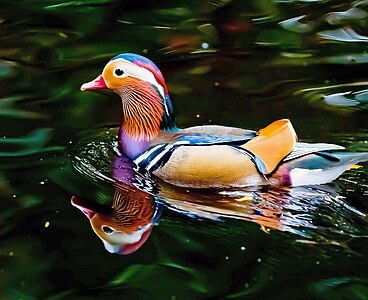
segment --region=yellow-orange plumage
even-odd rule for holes
[[[285,119],[280,120],[276,121],[266,127],[262,129],[257,132],[257,136],[242,146],[245,149],[258,156],[265,163],[266,169],[266,174],[271,173],[275,169],[282,159],[290,153],[294,149],[297,138],[295,131],[289,120]]]

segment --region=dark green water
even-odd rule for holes
[[[143,178],[141,188],[158,197],[163,205],[162,216],[146,243],[133,254],[121,256],[108,253],[92,230],[85,216],[70,204],[71,196],[76,195],[101,203],[110,199],[114,188],[104,176],[111,163],[99,143],[111,151],[114,129],[122,118],[119,99],[110,93],[79,92],[79,85],[96,77],[110,57],[125,52],[143,54],[155,61],[164,73],[174,105],[178,125],[183,127],[201,124],[222,124],[252,129],[258,129],[279,118],[290,118],[301,141],[338,143],[353,151],[368,151],[368,72],[368,1],[111,1],[0,1],[0,299],[300,299],[368,299],[368,293],[368,203],[368,165],[346,172],[339,180],[325,186],[277,189],[257,188],[247,190],[198,192],[178,189],[161,184],[150,189],[151,182]]]

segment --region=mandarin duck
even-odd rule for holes
[[[103,205],[74,196],[71,198],[71,204],[83,212],[89,219],[92,229],[102,241],[107,251],[111,253],[120,254],[131,254],[140,248],[146,241],[151,233],[154,224],[158,222],[161,214],[161,204],[149,193],[134,187],[134,180],[131,166],[124,156],[115,158],[112,167],[112,177],[117,181],[125,184],[116,188],[114,194],[112,204],[109,206]]]
[[[279,120],[258,131],[215,125],[197,126],[183,129],[179,129],[175,124],[172,104],[164,78],[158,67],[148,58],[133,53],[125,53],[113,57],[105,66],[102,73],[96,79],[81,86],[81,90],[110,89],[121,97],[122,105],[122,122],[118,136],[119,148],[139,169],[144,170],[169,183],[183,187],[200,188],[226,188],[259,185],[292,185],[292,186],[327,183],[335,179],[351,166],[359,162],[368,160],[368,153],[341,152],[346,148],[338,145],[322,143],[307,143],[297,142],[297,136],[290,121],[286,119]]]

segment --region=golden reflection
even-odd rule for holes
[[[118,254],[130,254],[134,252],[142,246],[148,238],[151,232],[155,218],[158,218],[158,204],[152,195],[133,186],[134,177],[130,162],[124,157],[117,157],[114,161],[112,168],[112,174],[115,180],[127,185],[118,185],[115,189],[112,201],[110,205],[102,205],[90,200],[86,200],[75,196],[72,197],[71,204],[77,208],[86,215],[90,222],[92,228],[95,233],[102,241],[107,251]]]

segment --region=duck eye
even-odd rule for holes
[[[110,227],[108,226],[102,226],[102,230],[107,234],[108,234],[108,235],[113,233],[114,230]]]
[[[124,73],[125,72],[121,69],[118,68],[114,70],[115,75],[118,76],[122,76]]]

